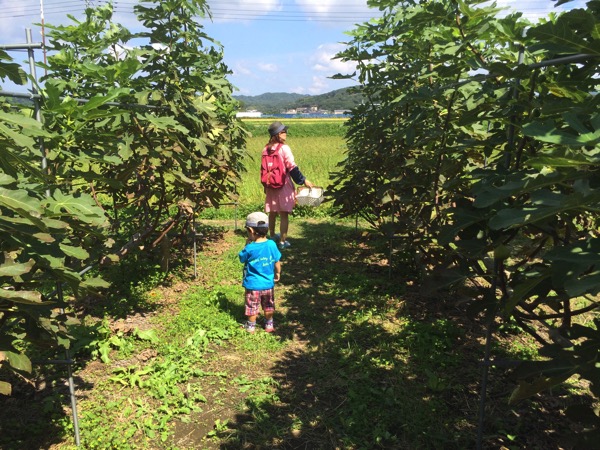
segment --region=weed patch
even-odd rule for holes
[[[165,449],[317,448],[321,449],[406,448],[472,449],[475,441],[479,403],[483,333],[477,320],[467,319],[464,302],[423,296],[408,283],[412,268],[400,273],[406,278],[390,278],[385,242],[357,228],[355,224],[312,219],[292,221],[290,231],[293,247],[282,255],[282,280],[276,287],[276,333],[247,333],[239,326],[244,319],[241,265],[236,257],[244,242],[243,233],[223,229],[218,238],[204,240],[198,259],[198,278],[192,281],[189,269],[162,285],[142,280],[136,284],[150,289],[141,293],[151,306],[126,317],[106,317],[83,329],[89,332],[77,355],[77,378],[81,437],[86,449]],[[513,386],[503,367],[492,367],[486,403],[485,448],[557,448],[565,443],[571,424],[560,414],[569,404],[590,402],[587,388],[574,381],[552,397],[539,396],[510,408],[506,402]],[[1,412],[0,446],[7,449],[48,448],[73,448],[73,428],[66,399],[63,374],[48,379],[49,388],[27,396],[18,395]],[[508,324],[502,329],[493,353],[500,359],[534,354],[536,347]],[[26,420],[27,405],[42,406],[41,420]]]

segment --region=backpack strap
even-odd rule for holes
[[[265,150],[268,154],[272,154],[278,152],[280,152],[280,150],[283,145],[284,144],[280,143],[273,149],[267,145],[265,149]]]
[[[278,155],[281,159],[283,166],[285,169],[286,174],[289,172],[285,164],[285,159],[284,159],[282,154],[281,153],[281,149],[283,145],[284,144],[280,143],[273,149],[271,149],[268,145],[265,150],[269,156],[270,155],[277,153]]]

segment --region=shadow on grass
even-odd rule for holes
[[[50,448],[61,443],[74,435],[74,430],[68,383],[68,367],[55,361],[65,361],[64,349],[44,348],[35,351],[33,385],[13,376],[10,380],[13,385],[13,393],[10,397],[0,396],[0,448],[7,450],[20,450]],[[112,321],[151,314],[160,307],[148,297],[148,291],[156,286],[169,284],[168,276],[160,271],[156,254],[134,254],[117,264],[102,268],[100,274],[112,286],[98,294],[79,299],[74,305],[78,317],[86,319],[84,323],[71,326],[69,334],[75,338],[71,348],[70,356],[74,361],[73,371],[82,370],[91,362],[90,353],[95,343],[107,341],[117,332],[107,324]],[[75,395],[81,400],[95,387],[74,375]],[[216,227],[203,227],[202,238],[213,240],[222,238],[223,229]],[[185,257],[173,261],[172,270],[176,271],[190,262]],[[107,318],[106,327],[101,321]],[[134,327],[136,322],[129,324]]]
[[[4,450],[32,450],[47,449],[64,442],[66,438],[64,422],[72,422],[72,416],[70,412],[70,395],[67,383],[67,369],[65,365],[55,366],[44,365],[39,368],[40,374],[38,378],[46,388],[37,387],[16,382],[16,392],[10,397],[1,398],[0,417],[0,448]],[[75,375],[73,380],[78,389],[86,390],[93,387]]]
[[[222,449],[249,448],[356,449],[377,448],[409,449],[426,448],[455,449],[475,448],[480,391],[483,333],[478,323],[471,321],[452,298],[424,298],[405,285],[412,275],[410,266],[398,260],[390,277],[385,243],[361,233],[351,226],[302,223],[302,237],[294,239],[292,249],[284,251],[282,284],[290,289],[282,305],[286,313],[276,316],[279,336],[288,341],[299,341],[305,345],[294,345],[275,363],[274,376],[279,384],[276,394],[278,401],[262,401],[250,398],[247,402],[248,412],[238,416],[227,433],[232,433],[221,445]],[[539,399],[538,404],[509,408],[506,402],[511,388],[505,381],[505,374],[499,371],[492,374],[486,407],[483,448],[514,447],[556,449],[567,425],[556,425],[561,412],[549,406],[556,398]],[[526,421],[517,425],[516,416]]]

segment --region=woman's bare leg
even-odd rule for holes
[[[280,216],[280,242],[285,242],[287,237],[288,230],[289,224],[289,214],[290,213],[281,211],[279,214]]]
[[[271,238],[274,238],[275,232],[276,219],[278,214],[279,213],[275,212],[271,211],[270,213],[269,211],[269,234]]]

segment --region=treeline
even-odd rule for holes
[[[40,120],[36,120],[33,109],[0,99],[0,284],[0,396],[12,394],[13,385],[28,379],[31,386],[38,372],[31,359],[43,347],[44,351],[69,349],[73,340],[71,330],[78,320],[71,312],[76,301],[91,294],[104,297],[110,285],[103,278],[105,271],[133,258],[155,258],[160,249],[178,245],[178,236],[187,236],[196,212],[230,198],[243,168],[246,135],[235,115],[236,102],[232,97],[233,88],[225,79],[227,72],[217,56],[222,55],[196,20],[208,13],[204,2],[197,0],[173,0],[166,12],[160,0],[149,0],[136,10],[136,18],[144,28],[137,34],[112,21],[112,4],[86,9],[84,19],[66,27],[47,24],[49,57],[42,67],[49,73],[40,79]],[[20,86],[28,78],[12,57],[0,49],[0,90],[6,79]],[[128,42],[142,38],[145,43],[134,48]],[[130,49],[116,56],[113,48]],[[59,306],[69,313],[55,313]]]
[[[234,96],[235,99],[239,101],[241,110],[258,110],[266,114],[277,114],[284,110],[317,106],[321,110],[349,110],[363,103],[364,97],[361,91],[358,87],[351,87],[335,90],[321,95],[307,96],[299,94],[281,93],[267,93],[256,96]]]
[[[581,422],[572,448],[594,448],[600,440],[600,420],[597,407],[600,396],[600,269],[600,132],[598,62],[600,58],[600,1],[592,0],[583,7],[550,16],[534,25],[517,14],[499,17],[495,3],[452,1],[391,3],[376,25],[354,29],[352,40],[338,58],[357,63],[357,76],[368,99],[347,119],[347,156],[327,193],[342,216],[363,218],[391,240],[397,263],[390,270],[399,281],[412,276],[421,290],[433,296],[439,290],[454,305],[485,328],[486,338],[483,353],[478,448],[498,448],[484,441],[483,427],[493,421],[485,404],[488,375],[498,376],[505,372],[516,386],[507,400],[512,406],[530,399],[529,408],[538,408],[536,396],[543,391],[559,392],[559,385],[574,376],[589,384],[590,403],[584,406],[575,395],[564,395],[564,416]],[[509,327],[519,328],[539,344],[539,355],[527,355],[495,366],[494,359],[504,359],[495,346]],[[520,448],[532,448],[521,435],[510,444]]]

